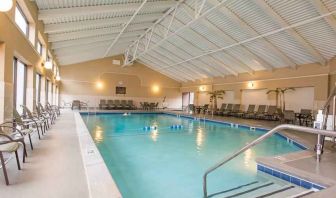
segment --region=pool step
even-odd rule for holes
[[[223,194],[222,198],[227,198],[240,197],[244,197],[244,195],[249,195],[251,192],[256,191],[260,189],[265,188],[274,184],[273,182],[267,182],[265,183],[257,183],[244,188],[238,191],[236,191],[228,193]]]
[[[245,198],[281,198],[290,197],[295,198],[302,197],[308,194],[309,193],[313,193],[309,190],[305,190],[300,187],[294,185],[288,184],[290,185],[282,185],[271,181],[263,183],[259,182],[256,181],[227,190],[210,195],[209,198]]]

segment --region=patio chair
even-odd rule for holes
[[[150,108],[150,104],[148,102],[144,102],[144,110],[149,110]]]
[[[122,109],[129,109],[130,108],[127,103],[126,100],[121,100],[121,104],[120,104],[122,107]]]
[[[55,118],[54,114],[46,109],[44,109],[43,105],[40,103],[38,103],[38,105],[40,112],[41,113],[47,117],[48,117],[49,121],[50,119],[50,124],[54,124]]]
[[[55,112],[58,118],[59,115],[60,117],[60,107],[56,105],[51,105],[48,101],[47,104],[48,108]]]
[[[135,110],[136,108],[137,107],[133,104],[133,100],[128,100],[128,106],[129,106],[131,110]]]
[[[2,137],[2,139],[0,142],[0,159],[5,179],[6,185],[9,185],[9,181],[6,166],[6,162],[4,158],[4,153],[12,153],[14,152],[15,154],[18,170],[21,170],[21,168],[18,154],[18,150],[20,146],[20,143],[14,140],[8,136],[3,134],[0,134],[0,137]]]
[[[225,116],[229,114],[232,110],[234,105],[232,104],[228,104],[225,110],[225,111],[222,112],[221,115]]]
[[[283,113],[283,121],[286,123],[290,123],[295,124],[295,112],[292,110],[285,110]]]
[[[141,110],[145,110],[145,106],[143,102],[140,102],[140,106]]]
[[[36,110],[37,116],[41,118],[43,118],[43,119],[45,122],[46,129],[49,129],[50,127],[49,122],[51,122],[51,118],[48,114],[44,113],[43,112],[38,104],[37,104],[35,108]]]
[[[27,136],[28,136],[31,148],[33,151],[33,146],[31,138],[31,134],[36,131],[32,129],[29,127],[35,124],[35,123],[30,121],[26,122],[24,122],[19,114],[16,110],[17,109],[13,109],[14,122],[12,123],[16,124],[13,126],[20,127],[21,132],[24,137]],[[41,139],[40,135],[38,131],[39,130],[36,130],[38,134],[39,139]]]
[[[41,129],[42,134],[45,134],[46,130],[46,120],[42,117],[35,116],[30,110],[29,108],[24,105],[21,105],[21,106],[23,109],[23,111],[26,116],[24,120],[22,121],[34,122],[36,126],[37,130]]]
[[[102,110],[108,109],[109,106],[108,105],[106,102],[106,100],[102,99],[101,98],[99,105],[99,109]]]
[[[106,109],[113,110],[111,109],[116,109],[116,106],[113,100],[108,100],[106,105]]]
[[[278,120],[279,116],[279,114],[277,112],[277,107],[275,106],[269,106],[267,111],[264,115],[260,117],[261,119],[272,120]]]
[[[200,113],[206,114],[207,113],[209,108],[209,104],[204,104],[200,111]]]
[[[302,124],[305,123],[305,126],[311,125],[313,122],[312,110],[310,109],[302,109],[300,110],[299,119],[300,125],[304,125]]]
[[[80,104],[81,106],[81,104],[79,100],[73,100],[72,102],[71,109],[73,110],[77,108],[79,111],[81,108]]]
[[[245,115],[249,114],[254,112],[255,108],[255,105],[252,105],[250,104],[245,112],[239,112],[235,115],[238,117],[245,117]]]
[[[264,115],[265,114],[266,106],[267,105],[259,105],[257,110],[258,111],[252,114],[248,115],[248,118],[252,118],[257,119],[259,117]]]
[[[193,115],[195,112],[195,108],[194,104],[189,104],[187,107],[188,114],[190,112],[192,112]]]
[[[120,100],[115,100],[114,105],[115,103],[115,108],[118,109],[122,109],[122,104],[121,106]]]
[[[225,109],[227,105],[224,103],[222,103],[220,109],[219,109],[215,111],[214,112],[215,115],[219,115],[221,111],[222,113]]]
[[[15,127],[15,123],[11,122],[5,122],[0,124],[0,135],[3,135],[8,136],[14,141],[21,143],[23,146],[23,164],[25,161],[25,159],[27,156],[26,146],[23,133],[18,129]],[[1,136],[0,138],[1,140]]]
[[[236,114],[240,112],[240,110],[241,104],[235,104],[233,107],[232,111],[231,111],[227,114],[230,116],[235,116]]]
[[[149,103],[149,110],[152,111],[155,109],[155,103],[153,102],[151,103]]]

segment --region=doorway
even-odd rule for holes
[[[182,95],[182,110],[185,110],[189,105],[190,104],[194,104],[194,92],[183,92]]]

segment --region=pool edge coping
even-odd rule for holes
[[[122,198],[120,191],[114,180],[112,175],[108,169],[105,162],[102,157],[87,128],[79,112],[74,112],[74,116],[76,128],[76,133],[78,138],[82,160],[84,168],[87,181],[88,189],[90,198],[111,198],[109,197],[118,198]]]

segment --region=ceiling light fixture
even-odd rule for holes
[[[46,69],[52,69],[52,62],[50,61],[46,61],[44,65]]]
[[[12,8],[13,4],[12,0],[2,0],[0,4],[0,12],[6,12],[10,10]]]

